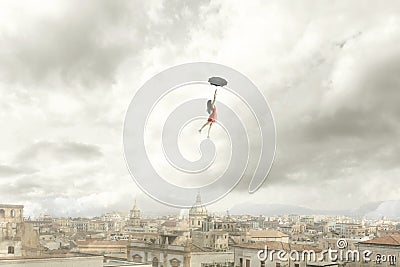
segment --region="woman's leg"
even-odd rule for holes
[[[199,129],[200,134],[202,130],[202,129],[209,124],[211,123],[208,121]]]
[[[210,135],[209,137],[210,133],[211,127],[213,124],[211,121],[208,131],[208,135],[207,138],[210,138]]]

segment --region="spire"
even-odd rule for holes
[[[196,197],[196,201],[192,207],[189,212],[189,216],[195,215],[199,215],[204,216],[202,215],[207,215],[207,211],[205,207],[202,202],[200,194],[200,192],[198,192]]]
[[[134,205],[132,210],[135,211],[140,211],[140,210],[137,205],[137,200],[135,197]]]
[[[195,205],[197,206],[201,206],[202,204],[202,202],[200,192],[198,192],[196,197],[196,201]]]

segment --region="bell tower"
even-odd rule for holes
[[[141,212],[137,205],[136,198],[135,201],[133,208],[130,212],[130,217],[131,225],[137,227],[141,226],[140,225],[141,217]]]

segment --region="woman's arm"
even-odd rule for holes
[[[217,89],[216,89],[214,94],[214,98],[212,104],[213,108],[216,101]]]

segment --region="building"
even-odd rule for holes
[[[130,212],[130,225],[136,227],[140,227],[141,225],[141,214],[140,210],[137,205],[136,200],[135,201],[133,208]]]
[[[228,249],[229,243],[229,235],[226,231],[220,230],[211,230],[206,232],[198,231],[193,231],[192,234],[192,242],[197,245],[204,248],[210,248],[217,251],[224,251]]]
[[[76,241],[77,246],[75,250],[80,253],[87,253],[101,255],[114,257],[123,259],[127,259],[127,245],[130,243],[127,241],[118,241],[98,240],[87,240],[83,241]]]
[[[294,234],[301,234],[305,233],[305,232],[307,228],[306,223],[297,222],[291,226],[291,233]]]
[[[296,223],[300,221],[300,216],[296,214],[289,214],[288,217],[289,222],[292,223]]]
[[[261,230],[253,230],[253,229],[249,231],[250,239],[251,241],[256,242],[274,241],[288,243],[289,241],[289,235],[273,229]]]
[[[302,222],[308,225],[309,225],[313,226],[315,221],[315,220],[314,216],[308,215],[306,216],[304,216],[300,217],[300,222]]]
[[[123,261],[119,259],[109,258],[105,257],[103,265],[103,267],[152,267],[152,265],[150,264],[141,264],[135,263],[131,261]]]
[[[196,198],[196,202],[195,203],[189,211],[189,225],[190,229],[194,230],[197,229],[201,229],[203,226],[203,222],[207,221],[208,214],[207,210],[203,204],[202,203],[200,194],[198,194]]]
[[[71,254],[50,255],[34,257],[22,257],[5,258],[0,260],[0,266],[3,267],[103,267],[103,256],[98,256],[81,254],[69,253]]]
[[[355,245],[357,250],[361,253],[364,251],[368,250],[372,251],[372,255],[370,257],[371,261],[369,262],[362,260],[358,262],[354,262],[351,266],[381,266],[383,267],[400,266],[399,262],[400,256],[400,235],[387,235],[389,236],[379,237],[369,240],[360,242]]]
[[[211,249],[202,248],[188,241],[184,246],[182,246],[163,244],[164,245],[139,242],[133,242],[128,247],[128,258],[134,262],[139,263],[148,263],[152,265],[152,267],[191,267],[226,266],[233,267],[233,261],[234,257],[233,252],[217,252]]]
[[[0,258],[5,257],[11,257],[32,255],[36,255],[40,248],[39,239],[39,235],[37,231],[35,231],[32,224],[24,222],[23,217],[23,213],[24,205],[14,205],[0,204]]]
[[[333,237],[331,238],[327,238],[319,239],[317,243],[318,243],[318,247],[321,249],[329,249],[329,248],[333,249],[337,249],[337,242],[344,238]],[[361,238],[356,239],[352,239],[348,238],[345,239],[347,244],[346,249],[350,250],[354,250],[357,249],[357,244],[360,242],[366,241],[369,239],[365,237],[366,238],[360,239]]]
[[[233,246],[234,250],[234,266],[237,267],[303,267],[320,266],[318,267],[334,266],[339,267],[338,263],[329,262],[323,261],[319,262],[317,261],[309,260],[307,255],[304,259],[300,256],[304,251],[306,256],[310,251],[314,251],[316,254],[322,251],[312,246],[285,243],[283,242],[269,241],[269,242],[242,244]],[[265,261],[261,261],[258,257],[258,252],[261,250],[265,251],[265,247],[269,248],[267,252],[268,257]],[[278,253],[281,250],[286,252],[281,258],[287,260],[279,260],[276,253],[272,258],[269,253],[273,250]],[[291,251],[296,251],[300,254],[298,260],[291,260],[289,256]]]
[[[348,238],[364,237],[368,235],[369,233],[368,229],[359,224],[349,223],[338,223],[334,225],[334,231],[338,233],[341,237]]]
[[[201,230],[204,231],[217,230],[221,230],[229,232],[235,232],[239,230],[237,224],[237,222],[233,220],[229,214],[222,219],[221,221],[221,219],[209,216],[206,220],[203,221]]]

